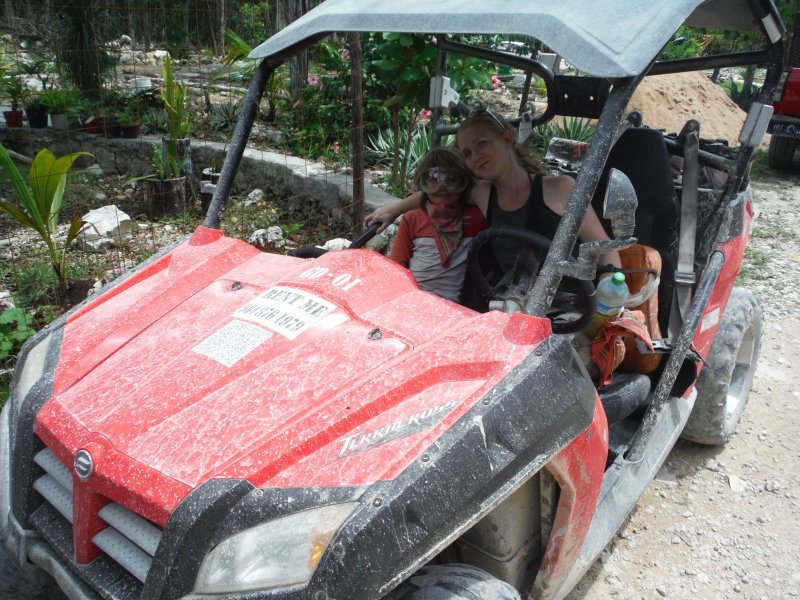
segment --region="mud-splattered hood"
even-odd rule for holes
[[[249,479],[256,487],[362,485],[394,476],[522,360],[550,331],[546,320],[496,314],[480,315],[419,290],[406,270],[371,251],[336,251],[312,261],[262,253],[201,227],[190,240],[73,315],[65,327],[53,398],[38,415],[36,431],[67,465],[79,448],[93,449],[98,477],[107,469],[118,471],[106,477],[140,498],[168,507],[210,478]],[[162,490],[157,498],[148,489],[154,486]]]

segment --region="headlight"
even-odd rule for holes
[[[48,353],[53,335],[53,331],[45,336],[29,351],[24,355],[22,364],[16,375],[15,397],[17,405],[22,401],[31,389],[41,378],[44,372],[47,362]]]
[[[346,503],[308,510],[261,524],[241,532],[221,542],[205,557],[196,579],[194,592],[199,594],[228,593],[289,586],[304,583],[310,579],[331,539],[344,520],[355,510],[357,503]]]

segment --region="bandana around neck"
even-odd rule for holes
[[[428,202],[425,208],[436,233],[435,240],[440,256],[441,265],[448,267],[450,258],[459,246],[463,235],[463,206],[459,203],[447,206],[441,206]]]

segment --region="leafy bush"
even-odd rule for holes
[[[5,309],[0,315],[0,363],[4,364],[8,358],[14,356],[18,353],[25,341],[35,333],[35,331],[32,326],[33,317],[29,315],[21,308],[20,307]]]
[[[748,111],[752,103],[757,100],[761,92],[761,88],[753,84],[747,85],[743,84],[741,88],[733,81],[731,81],[728,90],[730,98],[741,108],[745,111]]]
[[[143,112],[141,116],[141,120],[144,133],[149,134],[162,134],[167,133],[167,123],[166,116],[162,110],[150,108]]]
[[[213,107],[210,119],[210,126],[213,130],[227,132],[232,131],[239,117],[240,111],[240,103],[235,103],[230,101],[226,101]]]
[[[284,100],[280,102],[282,108],[283,126],[293,131],[293,135],[288,136],[286,150],[303,156],[318,157],[326,154],[329,148],[338,142],[342,146],[348,146],[352,136],[352,109],[350,93],[350,75],[346,73],[319,76],[310,76],[308,84],[301,89],[298,101]],[[381,100],[367,97],[364,104],[365,137],[376,133],[380,124],[388,123],[388,112],[383,106]]]
[[[391,167],[395,149],[394,133],[391,129],[387,128],[378,131],[376,135],[369,137],[366,150],[367,158],[375,164],[387,167]],[[413,131],[411,143],[409,147],[409,157],[405,177],[400,187],[405,187],[405,183],[411,179],[421,158],[430,150],[432,141],[429,122],[421,122]],[[407,131],[403,129],[400,133],[400,147],[405,147],[407,140]],[[452,143],[453,136],[446,136],[442,141],[442,146]],[[404,189],[398,189],[397,192],[402,193]]]
[[[531,136],[531,146],[534,151],[541,156],[545,154],[549,145],[551,139],[555,137],[584,142],[589,142],[594,134],[596,127],[590,120],[576,117],[565,117],[560,124],[555,121],[551,121],[533,129]]]

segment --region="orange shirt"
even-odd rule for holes
[[[390,256],[395,261],[409,268],[412,272],[420,288],[456,302],[458,301],[466,270],[466,263],[469,243],[476,234],[486,227],[484,217],[478,208],[470,206],[464,208],[463,223],[463,237],[458,248],[450,258],[448,266],[442,265],[435,239],[436,232],[425,209],[418,209],[405,213],[399,227]]]

